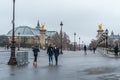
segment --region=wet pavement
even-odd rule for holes
[[[20,66],[11,66],[7,65],[7,63],[9,59],[9,55],[10,55],[9,51],[0,51],[0,80],[120,80],[120,59],[118,58],[112,58],[106,57],[102,55],[98,52],[94,53],[90,51],[87,52],[87,56],[83,51],[64,51],[64,54],[59,56],[59,62],[57,66],[56,66],[54,61],[52,65],[51,63],[50,66],[48,62],[48,57],[46,53],[46,51],[41,51],[38,58],[38,63],[35,67],[35,65],[33,65],[33,54],[31,49],[27,50],[28,52],[29,50],[29,63],[28,65]]]

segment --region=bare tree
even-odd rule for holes
[[[69,37],[64,31],[62,34],[62,43],[63,49],[67,49],[69,47],[70,43]],[[61,31],[60,33],[56,33],[55,35],[51,37],[52,43],[60,47],[61,45]]]

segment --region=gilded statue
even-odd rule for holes
[[[43,23],[41,23],[40,26],[40,30],[44,30],[44,28],[45,24]]]
[[[99,31],[100,30],[102,30],[102,24],[98,24]]]

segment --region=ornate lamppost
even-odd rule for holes
[[[62,20],[60,24],[61,28],[61,49],[60,53],[63,54],[62,49],[62,27],[63,25]]]
[[[108,48],[108,41],[107,43],[108,37],[108,29],[105,30],[106,38],[106,48]]]
[[[18,32],[18,52],[20,49],[20,32]]]
[[[80,36],[79,38],[79,51],[80,49]]]
[[[74,31],[74,51],[76,51],[76,45],[75,47],[76,39],[76,33]]]
[[[36,40],[35,44],[39,46],[40,49],[40,38],[37,34],[35,37],[35,42]]]
[[[82,41],[82,49],[84,49],[84,41]]]
[[[105,32],[106,38],[105,36],[106,43],[105,41],[106,45],[106,50],[108,47],[108,41],[107,43],[108,37],[108,29],[106,29]],[[107,53],[108,55],[108,51],[107,49]]]
[[[8,65],[16,65],[17,63],[15,55],[15,34],[14,30],[15,26],[15,0],[13,0],[13,18],[12,22],[13,26],[12,35],[11,48],[11,55],[9,60]]]

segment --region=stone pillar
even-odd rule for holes
[[[40,42],[42,50],[44,47],[45,49],[45,30],[40,30]]]
[[[97,33],[98,31],[98,33],[96,37],[98,38],[96,39],[99,39],[103,32],[102,25],[103,24],[99,24],[98,27]]]

